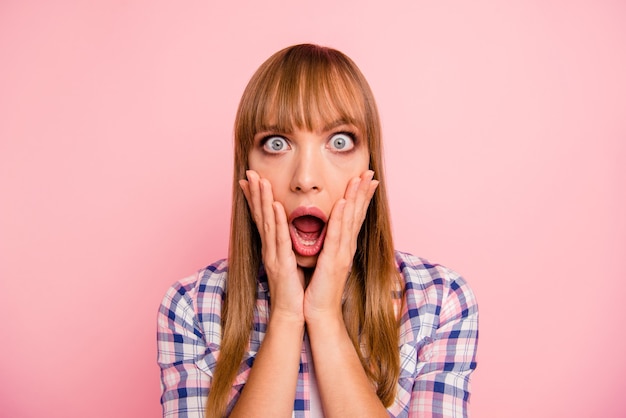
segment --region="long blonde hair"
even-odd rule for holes
[[[393,296],[398,287],[400,278],[396,267],[384,177],[380,122],[375,102],[367,81],[352,60],[337,50],[308,44],[287,47],[276,53],[260,66],[251,79],[242,96],[236,116],[234,131],[234,163],[233,196],[229,254],[228,283],[222,311],[223,330],[220,354],[214,373],[207,403],[207,417],[223,417],[226,413],[229,394],[249,342],[256,300],[257,278],[261,262],[261,240],[237,180],[244,179],[254,135],[270,125],[286,131],[294,127],[311,130],[318,126],[339,120],[354,124],[367,140],[370,154],[370,166],[380,183],[369,207],[367,215],[359,235],[351,272],[346,285],[346,299],[342,310],[348,332],[369,378],[376,385],[378,398],[387,406],[393,402],[400,369],[398,347],[398,321],[394,313]]]

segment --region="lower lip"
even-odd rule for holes
[[[307,257],[314,256],[318,255],[322,248],[324,241],[326,233],[326,227],[323,228],[319,236],[315,241],[311,242],[306,242],[299,236],[296,228],[291,224],[289,229],[291,237],[293,249],[295,253],[301,256]]]

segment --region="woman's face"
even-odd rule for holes
[[[367,143],[363,135],[355,126],[338,121],[314,132],[296,129],[290,132],[281,132],[273,129],[255,134],[252,148],[249,153],[249,167],[271,183],[274,200],[279,202],[284,206],[288,220],[293,249],[299,266],[307,268],[315,266],[318,255],[322,248],[328,220],[335,203],[344,196],[349,180],[364,173],[369,167],[369,152]]]

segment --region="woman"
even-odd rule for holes
[[[162,370],[163,406],[164,416],[222,417],[337,416],[467,416],[470,374],[476,368],[477,308],[472,291],[458,274],[410,255],[394,251],[384,182],[379,118],[371,90],[357,66],[339,51],[314,45],[296,45],[275,53],[255,72],[241,99],[235,123],[234,188],[229,257],[174,285],[164,297],[158,320],[159,363]]]

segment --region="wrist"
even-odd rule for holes
[[[304,315],[300,312],[296,312],[285,310],[277,309],[273,309],[270,311],[269,324],[275,324],[275,326],[293,327],[294,328],[300,327],[304,328],[305,320]]]
[[[342,312],[338,311],[339,312],[318,312],[305,316],[305,320],[307,327],[311,332],[329,334],[340,332],[344,332],[346,330]]]

